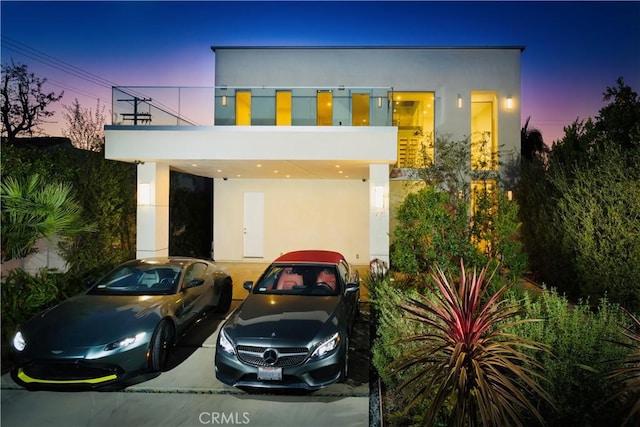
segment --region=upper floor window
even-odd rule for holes
[[[497,170],[498,166],[497,104],[497,100],[495,92],[472,92],[471,97],[471,169],[483,171]]]
[[[292,112],[292,95],[291,91],[278,90],[276,93],[276,126],[291,126]]]
[[[317,94],[316,108],[317,114],[317,126],[332,126],[333,122],[333,95],[331,91],[318,91]]]
[[[351,119],[352,126],[370,126],[370,93],[352,93],[352,121]]]
[[[397,166],[401,168],[413,168],[428,167],[432,165],[434,160],[434,142],[435,114],[434,101],[435,97],[433,92],[393,92],[393,100],[392,122],[398,129],[398,161]]]
[[[245,91],[238,90],[236,93],[236,126],[251,126],[251,91]]]

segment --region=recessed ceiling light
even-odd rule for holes
[[[340,174],[343,174],[343,171],[341,170],[337,172]]]
[[[287,173],[286,178],[290,178],[290,175],[288,174]]]
[[[261,164],[257,164],[256,167],[260,168],[263,166]]]
[[[278,170],[274,170],[274,171],[272,172],[276,174],[280,172]]]
[[[217,172],[220,173],[223,171],[220,169],[218,169]]]
[[[194,163],[190,166],[195,167],[199,166],[195,163]]]
[[[340,168],[340,165],[335,165],[336,168]]]

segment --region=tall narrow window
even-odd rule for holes
[[[236,91],[236,126],[251,126],[251,91]]]
[[[291,121],[292,95],[291,91],[276,91],[276,126],[291,126]]]
[[[498,138],[497,134],[496,111],[497,102],[495,93],[491,92],[472,92],[471,97],[471,166],[472,170],[497,170],[498,166]]]
[[[333,123],[333,99],[331,91],[317,91],[317,126],[331,126]]]
[[[433,164],[434,156],[434,129],[435,123],[434,92],[393,92],[393,125],[398,127],[398,141],[397,168],[414,168],[429,167]]]
[[[367,93],[352,93],[352,126],[370,126],[370,95]]]

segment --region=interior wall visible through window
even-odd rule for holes
[[[498,166],[498,162],[497,107],[496,95],[495,92],[472,92],[471,97],[471,166],[472,170],[497,170]]]
[[[434,92],[393,92],[393,101],[392,124],[398,128],[397,161],[397,167],[404,168],[410,168],[429,167],[434,161],[435,98]]]
[[[292,95],[291,91],[276,91],[276,126],[291,126],[292,99]]]
[[[370,126],[370,93],[352,93],[352,126]]]
[[[333,96],[331,91],[317,91],[317,126],[332,126],[333,122]]]
[[[236,126],[251,126],[251,91],[241,91],[239,89],[236,93]]]

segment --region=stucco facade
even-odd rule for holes
[[[393,167],[408,162],[403,144],[415,144],[402,135],[445,135],[456,140],[469,138],[479,127],[491,137],[498,157],[519,150],[520,118],[520,47],[444,48],[345,48],[213,47],[215,66],[214,87],[204,108],[212,121],[188,126],[157,125],[153,122],[133,125],[120,122],[106,127],[106,158],[138,163],[139,198],[138,215],[138,257],[168,254],[168,171],[172,169],[214,178],[214,216],[212,254],[217,261],[267,262],[286,251],[309,248],[339,250],[354,264],[367,264],[373,257],[389,261],[390,203],[398,186],[390,176]],[[329,98],[328,118],[321,118],[320,94]],[[278,96],[284,92],[288,100],[284,114]],[[357,107],[356,96],[366,100],[364,106]],[[402,118],[395,107],[406,109]],[[408,104],[401,96],[415,99]],[[414,118],[407,114],[409,104]]]

